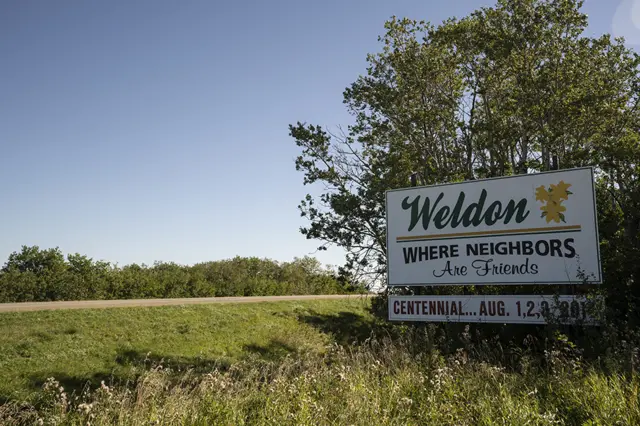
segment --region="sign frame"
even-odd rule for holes
[[[395,283],[390,283],[390,260],[389,255],[390,251],[389,214],[389,194],[393,192],[412,191],[423,189],[458,186],[473,183],[489,182],[499,180],[515,179],[541,175],[547,175],[582,170],[590,170],[590,183],[593,200],[593,214],[595,237],[595,254],[597,261],[597,272],[598,276],[594,279],[587,282],[590,284],[602,284],[603,280],[600,248],[599,241],[599,232],[597,218],[597,202],[595,190],[594,169],[592,166],[583,167],[554,170],[535,173],[496,177],[469,181],[456,182],[428,185],[398,188],[385,191],[385,221],[387,252],[386,279],[386,285],[388,288],[397,287],[413,287],[420,286],[424,287],[447,286],[480,285],[568,285],[575,285],[580,283],[580,280],[526,281],[485,281],[475,282],[471,281],[439,283],[435,282]]]

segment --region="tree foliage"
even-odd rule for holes
[[[346,270],[368,276],[372,283],[384,277],[386,260],[384,191],[409,186],[409,176],[415,173],[421,185],[450,182],[550,170],[556,158],[560,168],[594,166],[597,172],[597,201],[604,271],[609,294],[624,295],[624,313],[633,313],[631,306],[639,300],[637,259],[640,254],[640,178],[637,165],[640,159],[639,126],[639,57],[619,40],[606,35],[595,38],[584,36],[588,17],[581,11],[582,0],[499,0],[494,7],[482,8],[461,19],[449,19],[436,26],[427,22],[394,17],[385,23],[385,33],[379,38],[381,52],[368,55],[366,72],[344,91],[344,103],[354,120],[345,130],[334,132],[299,122],[288,129],[301,151],[295,167],[304,174],[304,184],[323,183],[325,192],[317,198],[308,194],[298,207],[310,223],[300,231],[309,238],[319,240],[323,247],[334,244],[348,250]]]
[[[58,248],[43,250],[36,246],[23,246],[21,251],[12,253],[0,272],[0,303],[9,302],[106,299],[236,296],[258,296],[302,294],[334,294],[359,292],[363,289],[355,281],[347,280],[336,272],[322,266],[318,260],[310,257],[298,258],[291,262],[278,262],[268,259],[235,257],[231,259],[201,263],[191,266],[180,265],[173,263],[157,262],[152,266],[133,264],[119,267],[108,262],[94,260],[79,254],[64,255]]]

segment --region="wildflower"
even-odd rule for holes
[[[104,381],[101,381],[100,390],[105,393],[110,397],[112,396],[112,392],[109,386],[106,385]]]
[[[402,397],[400,400],[401,404],[406,405],[411,405],[413,404],[413,400],[407,397]]]
[[[91,409],[93,408],[93,404],[92,403],[88,404],[87,403],[83,403],[78,406],[78,412],[82,412],[81,413],[86,415],[90,413]]]

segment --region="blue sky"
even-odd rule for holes
[[[0,4],[0,263],[23,245],[58,246],[65,253],[77,252],[121,264],[172,261],[185,264],[241,256],[267,257],[285,262],[314,252],[318,243],[307,240],[297,231],[303,223],[296,206],[308,191],[294,165],[297,149],[286,126],[299,120],[331,127],[351,122],[342,104],[342,90],[365,71],[365,55],[378,50],[377,36],[383,32],[383,22],[393,14],[437,23],[450,16],[461,16],[494,1],[471,0],[433,1],[418,0],[376,1],[166,1],[4,0]],[[607,32],[626,36],[632,42],[640,42],[640,0],[586,0],[584,10],[590,17],[589,35]],[[337,249],[316,254],[323,263],[342,264],[344,253]]]

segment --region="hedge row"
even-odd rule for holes
[[[65,300],[94,300],[152,298],[291,295],[316,294],[335,294],[356,292],[358,288],[343,277],[326,269],[314,258],[306,257],[283,263],[267,259],[237,257],[232,259],[202,263],[191,266],[157,262],[152,266],[132,264],[122,267],[106,262],[93,260],[83,255],[71,254],[65,257],[58,248],[43,250],[36,246],[31,247],[23,246],[21,251],[12,253],[0,273],[0,302],[48,301]]]

